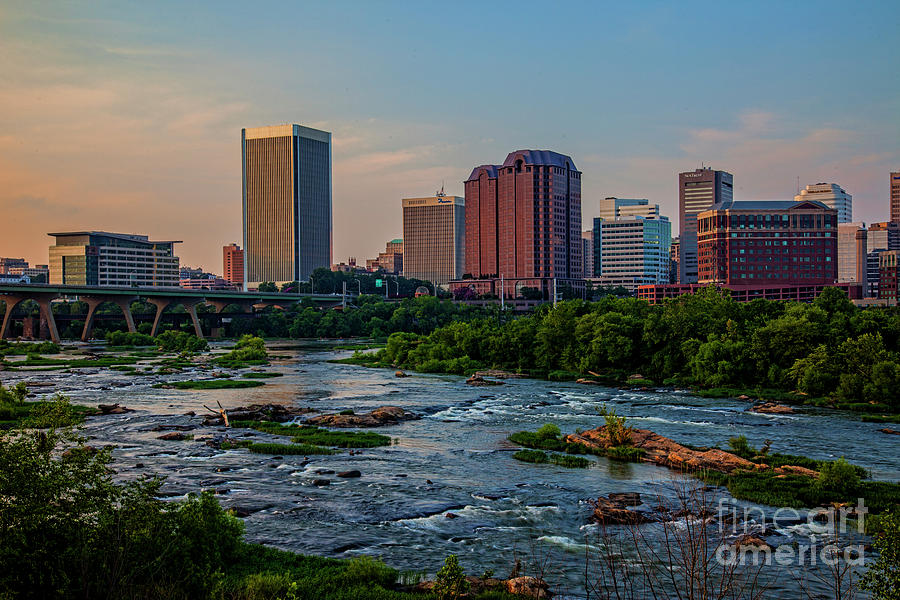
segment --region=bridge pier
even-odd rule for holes
[[[164,310],[172,304],[182,304],[191,317],[194,327],[196,336],[202,338],[204,337],[197,313],[196,308],[204,299],[198,298],[194,299],[179,297],[153,297],[145,299],[147,302],[157,307],[157,310],[151,332],[151,336],[155,337],[158,332],[158,327]]]
[[[9,329],[11,323],[13,310],[18,304],[27,299],[35,300],[39,304],[41,326],[39,326],[39,331],[43,330],[43,325],[46,324],[46,332],[54,343],[60,343],[60,338],[52,310],[52,300],[58,297],[58,294],[52,293],[32,293],[27,295],[9,294],[0,295],[0,299],[4,300],[6,304],[6,309],[3,320],[2,326],[0,326],[0,338],[4,338],[8,337]]]
[[[0,340],[9,337],[9,328],[11,324],[13,311],[18,304],[27,298],[26,296],[5,294],[0,296],[0,300],[5,301],[6,308],[1,326],[0,327]]]
[[[136,297],[124,298],[113,298],[101,296],[96,297],[86,296],[81,296],[80,299],[89,305],[82,334],[81,340],[86,342],[90,339],[90,335],[92,331],[96,309],[102,304],[108,302],[114,303],[122,310],[129,332],[134,333],[136,329],[130,307],[132,302],[137,299]]]

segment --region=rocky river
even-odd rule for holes
[[[338,557],[372,554],[402,571],[435,572],[448,554],[455,553],[471,575],[490,570],[505,577],[519,558],[526,568],[539,561],[545,578],[566,597],[584,597],[585,559],[603,546],[596,525],[590,524],[591,501],[614,492],[636,492],[645,498],[673,498],[675,473],[663,467],[595,458],[587,470],[518,462],[511,457],[517,448],[506,439],[510,433],[554,422],[565,432],[601,426],[600,407],[612,408],[630,424],[694,446],[725,445],[729,437],[742,434],[757,448],[770,439],[772,450],[830,460],[842,456],[870,470],[874,479],[900,480],[900,440],[851,415],[825,409],[801,408],[794,414],[759,414],[748,412],[746,401],[705,399],[673,391],[638,391],[511,378],[497,387],[467,387],[462,377],[413,374],[399,379],[390,371],[327,362],[350,352],[294,345],[273,348],[281,357],[265,370],[284,373],[257,388],[230,390],[181,390],[153,388],[154,383],[200,377],[193,369],[166,376],[135,376],[109,369],[0,373],[4,386],[23,380],[54,384],[36,389],[41,395],[62,391],[78,404],[119,403],[135,411],[89,418],[83,431],[93,445],[115,444],[113,468],[123,480],[153,473],[166,477],[163,494],[174,499],[199,490],[214,490],[220,502],[244,515],[247,539],[292,551]],[[207,409],[219,402],[227,409],[258,403],[282,403],[328,413],[351,409],[359,413],[386,405],[399,406],[423,418],[377,429],[394,440],[390,446],[324,456],[272,456],[253,454],[244,449],[219,450],[205,442],[223,434],[223,428],[202,425]],[[825,544],[831,539],[801,519],[760,530],[771,545]],[[795,565],[770,571],[773,597],[800,597],[796,574],[808,571]],[[171,429],[185,429],[193,438],[181,442],[158,439]],[[774,509],[735,501],[718,489],[734,508],[757,508],[761,515],[772,516]],[[242,429],[240,436],[269,441],[274,436]],[[336,472],[359,470],[359,478],[338,478]],[[329,485],[312,485],[315,479],[329,479]]]

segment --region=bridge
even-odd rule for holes
[[[138,299],[154,305],[156,309],[151,335],[156,336],[164,310],[172,306],[183,306],[190,316],[197,336],[204,337],[197,312],[198,305],[212,305],[218,314],[230,306],[236,306],[244,313],[251,313],[255,310],[275,306],[283,309],[309,298],[319,306],[332,307],[343,303],[347,297],[339,294],[293,294],[287,293],[192,290],[177,288],[74,286],[47,284],[0,284],[0,299],[6,306],[0,331],[0,339],[8,338],[14,309],[22,302],[32,300],[39,305],[41,322],[46,324],[50,338],[59,344],[60,339],[52,309],[52,302],[56,300],[79,301],[85,302],[88,307],[81,339],[86,342],[91,335],[97,308],[106,303],[115,304],[121,309],[129,331],[134,333],[136,330],[130,304]]]

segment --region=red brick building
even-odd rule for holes
[[[465,183],[466,247],[465,274],[487,285],[486,280],[503,278],[517,281],[520,287],[536,287],[550,293],[553,279],[574,286],[583,285],[581,209],[581,174],[570,157],[552,151],[520,150],[509,154],[502,165],[482,165],[475,168]],[[514,284],[505,294],[514,294]],[[450,288],[462,284],[456,281]]]
[[[802,286],[833,285],[837,279],[837,211],[815,201],[735,201],[727,205],[718,205],[698,215],[698,282],[740,286]]]
[[[887,250],[878,254],[879,264],[879,275],[878,298],[898,301],[898,274],[900,274],[900,251],[894,250]]]
[[[238,287],[242,287],[244,282],[244,251],[236,244],[233,243],[223,247],[223,279],[230,282]]]

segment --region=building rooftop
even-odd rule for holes
[[[734,210],[738,211],[745,210],[787,210],[803,208],[805,206],[810,206],[816,208],[830,210],[835,210],[818,201],[810,200],[794,201],[796,200],[743,200],[739,201],[720,202],[712,206],[709,210]]]
[[[88,235],[95,236],[109,237],[119,239],[135,242],[141,242],[151,244],[165,244],[184,243],[179,240],[155,240],[151,241],[147,235],[124,234],[100,231],[76,231],[74,232],[66,232],[48,233],[48,236],[55,237],[63,237],[84,236]]]
[[[569,156],[558,153],[554,151],[544,150],[530,150],[524,149],[511,152],[501,166],[504,167],[514,166],[516,160],[520,157],[526,165],[545,165],[561,167],[565,168],[567,166],[572,170],[577,170],[573,160]]]
[[[486,172],[489,178],[497,178],[499,169],[499,165],[493,165],[487,164],[485,165],[480,165],[474,168],[468,179],[465,181],[470,181],[477,180],[480,176],[482,170]]]

